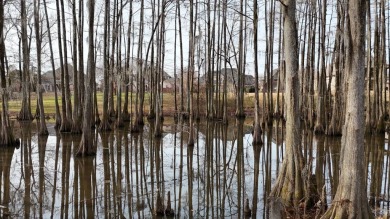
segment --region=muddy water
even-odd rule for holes
[[[186,124],[164,124],[164,133],[161,139],[154,138],[152,125],[146,125],[140,134],[131,134],[127,128],[107,133],[96,133],[94,137],[97,145],[97,156],[87,158],[78,158],[74,156],[81,137],[58,133],[49,125],[50,136],[46,137],[37,137],[35,123],[15,123],[15,133],[21,140],[21,146],[17,148],[0,148],[0,217],[8,218],[155,218],[159,210],[166,208],[169,194],[170,204],[177,218],[244,218],[246,213],[245,206],[248,201],[253,218],[268,218],[267,197],[275,180],[284,155],[284,136],[282,124],[276,124],[263,133],[264,146],[252,146],[251,121],[231,121],[228,126],[215,122],[200,122],[196,128],[196,143],[194,147],[187,147],[188,128]],[[302,136],[303,154],[308,164],[306,168],[313,176],[318,192],[324,188],[328,203],[334,195],[339,177],[338,167],[339,163],[340,139],[314,136],[312,132],[304,131]],[[367,156],[361,160],[367,164],[366,174],[368,183],[367,195],[376,214],[380,214],[389,209],[389,153],[387,141],[384,135],[366,137]]]

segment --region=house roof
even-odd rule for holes
[[[211,72],[215,75],[220,75],[222,79],[225,75],[226,73],[228,83],[233,83],[233,82],[237,83],[238,75],[238,70],[235,68],[223,68],[220,70],[215,70]],[[251,75],[244,75],[245,85],[254,85],[255,83],[255,78]],[[204,82],[206,81],[207,75],[208,74],[205,74],[201,77],[200,77],[199,81]]]
[[[51,70],[46,72],[41,75],[42,79],[42,81],[48,81],[52,82],[53,80],[53,73]],[[67,64],[68,68],[69,78],[70,82],[73,83],[73,75],[74,69],[72,65],[71,64]],[[56,76],[56,80],[61,80],[61,67],[58,67],[55,71]]]

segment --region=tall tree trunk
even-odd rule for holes
[[[384,131],[384,121],[382,103],[382,79],[381,64],[382,60],[381,47],[380,24],[380,11],[379,2],[375,1],[374,3],[375,7],[375,19],[374,38],[374,42],[373,51],[374,53],[372,69],[373,67],[373,92],[372,115],[372,125],[375,129],[375,133],[376,132],[380,133]]]
[[[215,70],[216,68],[215,74],[216,80],[214,80],[213,88],[214,86],[215,88],[215,101],[214,114],[216,119],[220,119],[222,118],[221,113],[222,113],[221,94],[222,91],[221,88],[222,81],[227,80],[227,69],[222,70],[222,59],[220,53],[221,55],[222,39],[223,37],[221,33],[221,24],[223,19],[221,15],[221,10],[217,10],[216,15],[216,17],[219,19],[215,19],[217,24],[217,26],[216,30],[217,34],[214,36],[216,37],[215,44],[215,55],[216,53]],[[217,8],[219,8],[221,3],[221,0],[219,0],[218,3]]]
[[[319,62],[320,66],[319,72],[320,70],[319,78],[316,79],[318,80],[317,87],[318,92],[317,95],[317,103],[316,101],[317,106],[316,123],[314,129],[315,133],[320,134],[324,133],[326,128],[325,123],[325,115],[326,93],[326,70],[325,57],[326,53],[325,48],[326,35],[325,33],[327,5],[327,0],[322,0],[321,5],[321,9],[320,26],[319,24],[320,30],[320,58]]]
[[[299,102],[299,93],[298,62],[298,41],[296,17],[295,18],[296,8],[296,0],[282,0],[283,13],[285,16],[283,24],[285,44],[284,47],[284,51],[286,63],[286,111],[286,153],[284,158],[282,167],[280,171],[276,182],[270,194],[272,198],[271,205],[276,204],[276,198],[280,198],[287,206],[298,207],[303,198],[305,190],[301,175],[303,164],[303,158],[301,150],[301,138]]]
[[[132,84],[129,84],[130,80],[130,77],[132,77],[132,74],[130,70],[130,61],[132,57],[130,57],[131,43],[132,43],[131,38],[131,32],[133,31],[131,27],[132,23],[133,15],[133,0],[130,0],[129,9],[129,16],[128,20],[129,24],[128,23],[127,38],[127,53],[125,71],[126,71],[125,78],[125,94],[123,110],[122,115],[124,121],[130,121],[130,115],[128,110],[129,106],[129,86],[132,86]]]
[[[61,77],[61,97],[62,109],[61,107],[62,115],[60,131],[63,132],[68,132],[71,130],[71,126],[72,124],[69,118],[71,115],[66,113],[68,113],[66,106],[66,94],[65,90],[64,69],[64,62],[62,42],[61,43],[62,35],[62,31],[64,31],[61,27],[61,17],[60,12],[61,10],[59,5],[59,1],[56,1],[57,17],[57,29],[59,57],[60,61]]]
[[[262,132],[260,124],[261,123],[260,118],[260,111],[259,94],[258,83],[259,85],[258,72],[258,54],[257,56],[258,50],[258,33],[257,29],[258,25],[258,5],[257,1],[254,1],[253,4],[254,17],[253,20],[253,30],[254,34],[253,38],[254,48],[254,65],[255,73],[254,71],[255,77],[255,112],[253,138],[253,144],[255,145],[262,144],[261,136]]]
[[[116,106],[117,111],[116,118],[116,126],[119,127],[123,127],[124,125],[122,114],[122,88],[123,82],[122,84],[123,79],[122,64],[122,35],[123,19],[122,12],[124,7],[123,0],[120,0],[120,4],[119,2],[120,8],[118,9],[117,16],[117,24],[116,29],[117,27],[116,34],[118,43],[117,44],[117,58],[116,56],[117,62],[116,60],[117,65],[116,78],[117,98],[116,103],[117,101],[117,108]]]
[[[184,59],[183,46],[182,28],[180,4],[180,0],[176,0],[176,5],[178,16],[177,14],[178,22],[179,37],[180,57],[180,109],[179,111],[182,117],[184,116],[184,64],[183,57]]]
[[[223,50],[224,58],[222,58],[224,67],[224,71],[223,90],[223,104],[222,102],[223,108],[223,113],[222,120],[224,124],[228,123],[227,107],[228,103],[228,95],[227,97],[228,92],[227,85],[228,87],[227,81],[228,83],[227,66],[228,62],[227,64],[228,51],[227,32],[227,17],[228,5],[227,1],[223,1],[223,14],[222,18],[223,20],[222,25],[223,27],[221,36],[224,40],[221,40],[221,45],[223,42]]]
[[[105,8],[104,23],[104,27],[103,58],[104,62],[103,67],[104,80],[103,89],[103,107],[102,120],[99,127],[100,131],[109,131],[111,130],[111,126],[110,126],[108,109],[109,81],[109,57],[108,53],[109,47],[109,36],[110,14],[110,2],[109,0],[105,0]]]
[[[109,120],[112,121],[116,114],[115,110],[114,101],[114,85],[115,75],[116,77],[115,72],[118,68],[119,67],[115,65],[115,50],[117,41],[118,29],[117,23],[118,23],[117,11],[118,9],[118,0],[114,0],[112,21],[112,25],[111,50],[109,61],[109,74],[108,101],[108,110]]]
[[[244,62],[245,62],[244,57],[244,2],[246,3],[246,1],[241,1],[240,2],[240,22],[239,20],[240,26],[240,31],[241,29],[239,36],[239,51],[238,76],[238,83],[237,88],[238,88],[237,92],[236,107],[236,117],[240,118],[244,118],[245,117],[244,108],[243,110],[244,96],[244,89],[243,85],[244,75],[244,67],[245,69]]]
[[[21,0],[21,34],[22,42],[23,58],[23,62],[22,85],[22,105],[18,117],[19,120],[32,120],[33,118],[31,111],[30,88],[29,57],[29,52],[27,34],[27,21],[26,2],[25,0]],[[4,68],[5,70],[5,65]]]
[[[344,25],[344,10],[340,2],[337,3],[337,26],[334,52],[333,55],[333,59],[332,63],[334,72],[335,80],[335,87],[333,103],[332,114],[330,124],[327,129],[327,135],[332,135],[334,136],[342,134],[342,130],[344,110],[343,91],[342,93],[343,87],[344,59],[342,54],[344,50],[344,39],[343,33]]]
[[[314,66],[315,62],[315,58],[316,32],[317,22],[316,15],[316,9],[317,5],[315,0],[311,0],[310,5],[310,13],[309,17],[310,21],[309,28],[309,33],[307,57],[306,67],[305,71],[306,80],[305,84],[306,88],[306,92],[307,116],[307,120],[306,124],[309,128],[313,128],[315,120],[314,105],[314,95],[315,97],[314,88],[314,79],[315,71]]]
[[[89,37],[88,46],[88,53],[87,74],[86,79],[87,77],[87,82],[85,85],[85,90],[90,92],[86,92],[84,97],[85,97],[84,101],[85,105],[83,112],[83,125],[82,136],[77,154],[78,156],[82,156],[95,155],[96,153],[96,148],[94,140],[92,134],[92,121],[93,121],[91,109],[93,108],[93,87],[95,82],[94,80],[93,73],[95,70],[94,47],[94,16],[95,0],[88,0],[88,12],[89,12],[88,16],[89,20],[88,29],[88,39]]]
[[[364,174],[365,164],[362,160],[365,155],[365,147],[361,145],[364,140],[364,63],[366,16],[366,0],[349,0],[346,21],[346,41],[347,45],[346,54],[346,81],[348,82],[346,90],[346,110],[345,123],[343,128],[342,147],[340,156],[341,160],[340,170],[341,169],[340,178],[336,194],[331,206],[327,211],[322,218],[374,218],[368,204],[366,188],[366,175]]]
[[[79,117],[79,108],[81,108],[80,103],[81,103],[79,97],[80,93],[79,88],[79,82],[78,77],[79,73],[78,66],[78,53],[77,46],[78,48],[77,39],[77,25],[76,6],[76,2],[75,0],[71,3],[72,5],[72,21],[73,37],[72,42],[73,40],[72,46],[73,58],[72,56],[73,66],[73,111],[72,120],[73,120],[71,132],[75,134],[77,134],[81,133],[81,117]]]
[[[80,122],[80,128],[82,125],[82,120],[84,104],[83,102],[85,93],[84,74],[84,51],[83,44],[84,18],[84,2],[83,0],[79,0],[79,13],[78,20],[79,20],[78,27],[78,49],[79,57],[78,55],[79,64],[78,77],[79,103],[77,118]],[[95,94],[96,96],[96,92],[95,90]]]
[[[65,132],[71,131],[72,120],[71,118],[72,114],[71,97],[70,88],[69,67],[68,62],[67,39],[66,34],[67,36],[66,27],[65,8],[64,4],[64,0],[60,0],[61,8],[62,22],[63,38],[64,64],[64,84],[65,88],[63,92],[65,92],[65,102],[66,106],[65,108],[67,117],[70,123],[69,126],[70,126],[68,130],[61,129]],[[76,67],[74,65],[73,67],[73,71],[77,71]]]
[[[371,47],[371,34],[369,34],[367,36],[367,44],[366,65],[366,94],[367,98],[365,102],[366,104],[365,108],[366,107],[365,130],[368,133],[372,133],[374,128],[373,126],[374,126],[372,119],[373,118],[372,111],[372,100],[371,96],[372,80],[372,73],[371,68],[372,70],[371,59],[372,59],[371,52],[372,52]],[[371,21],[371,0],[367,0],[368,7],[367,8],[367,21]],[[372,22],[367,22],[367,33],[371,33],[371,23]]]
[[[0,129],[1,127],[0,134],[0,146],[19,146],[19,140],[15,138],[12,132],[12,128],[9,119],[8,103],[9,93],[9,89],[7,85],[5,73],[5,54],[4,31],[4,1],[0,0],[0,71],[1,93],[2,93],[1,98],[1,115],[0,120],[1,118]]]
[[[282,45],[283,42],[282,37],[282,27],[281,29],[282,23],[282,11],[280,8],[279,25],[279,34],[278,39],[279,37],[278,48],[279,52],[278,53],[278,65],[279,67],[277,77],[277,87],[276,96],[275,107],[274,116],[277,120],[283,116],[281,108],[283,108],[283,105],[281,104],[280,97],[282,89],[281,87],[283,83],[282,80],[282,76],[284,61],[282,61],[282,53],[281,51],[283,50]],[[300,81],[302,85],[302,73],[300,76]],[[302,96],[300,99],[301,105],[302,103]],[[301,86],[301,96],[302,94],[302,87],[304,86]],[[302,68],[305,65],[301,65]],[[303,59],[304,54],[301,58]]]
[[[50,29],[50,25],[47,11],[46,0],[43,0],[45,13],[45,17],[47,30],[48,33],[47,33],[49,41],[50,54],[50,58],[52,70],[53,78],[54,89],[55,97],[55,108],[56,112],[55,117],[56,121],[55,124],[55,128],[60,128],[61,124],[61,118],[58,100],[57,85],[56,74],[54,60],[53,49],[51,35]]]
[[[162,137],[162,128],[163,110],[162,105],[163,107],[162,96],[162,86],[164,74],[164,59],[165,49],[164,45],[165,35],[165,25],[166,7],[167,1],[163,0],[160,7],[161,11],[159,9],[159,21],[160,25],[159,36],[157,37],[158,41],[157,46],[157,59],[156,72],[157,72],[155,80],[156,84],[155,93],[155,105],[156,115],[155,126],[154,137]]]
[[[187,74],[188,85],[187,92],[189,92],[189,95],[187,95],[189,98],[189,137],[187,145],[190,146],[194,146],[195,142],[194,137],[195,133],[194,132],[194,114],[193,93],[193,89],[194,67],[194,50],[195,45],[194,41],[195,29],[196,27],[194,17],[195,17],[194,10],[194,1],[190,0],[190,20],[189,41],[189,59],[188,64],[189,62]]]
[[[266,76],[267,88],[266,98],[262,101],[265,101],[266,107],[266,111],[262,112],[264,113],[263,120],[267,125],[272,125],[273,116],[272,111],[273,113],[273,92],[274,88],[273,81],[274,81],[273,74],[273,60],[274,54],[273,56],[274,51],[273,46],[274,48],[274,26],[275,20],[274,22],[275,10],[275,1],[269,1],[269,8],[270,10],[267,16],[269,16],[269,20],[268,18],[269,23],[267,27],[266,26],[266,31],[268,34],[267,49],[268,49],[266,61]]]
[[[213,98],[214,88],[215,87],[211,86],[213,81],[212,75],[213,70],[212,65],[213,67],[212,60],[212,41],[213,39],[211,35],[212,35],[212,28],[211,23],[212,25],[211,16],[211,4],[209,0],[207,3],[207,18],[206,22],[207,34],[207,54],[206,63],[207,69],[205,75],[206,73],[206,89],[207,109],[206,116],[209,120],[213,118]]]
[[[308,23],[308,17],[309,15],[308,10],[310,9],[309,4],[306,4],[304,9],[305,15],[302,19],[305,21],[301,24],[302,30],[300,35],[304,35],[303,36],[303,41],[300,47],[300,79],[301,87],[300,98],[301,116],[304,121],[306,121],[308,117],[308,110],[307,96],[308,92],[307,87],[307,73],[306,68],[307,62],[305,62],[306,60],[306,49],[310,50],[308,45],[306,45],[307,39],[310,40],[308,36],[309,31],[306,29],[310,29],[310,20]],[[282,66],[284,71],[284,60]],[[307,27],[308,28],[303,28],[303,27]],[[282,46],[284,45],[283,43]],[[302,36],[301,37],[302,40]]]
[[[384,132],[385,130],[385,126],[384,122],[388,116],[388,111],[386,106],[387,100],[387,94],[386,87],[388,78],[387,71],[386,48],[386,18],[385,16],[386,4],[384,0],[381,0],[380,4],[381,6],[381,67],[380,65],[381,70],[382,80],[382,85],[381,83],[382,88],[381,91],[385,91],[381,93],[384,97],[383,96],[381,104],[382,112],[382,119],[383,123],[382,124],[381,131]]]
[[[37,121],[38,127],[38,134],[41,135],[47,135],[49,134],[46,126],[44,109],[42,93],[43,87],[42,89],[41,74],[41,43],[40,22],[40,14],[39,10],[40,6],[40,0],[36,0],[38,1],[34,1],[34,19],[35,35],[36,39],[37,61],[37,88],[38,99],[39,117],[39,121]]]
[[[147,76],[149,83],[149,115],[146,117],[150,120],[154,120],[156,117],[156,104],[157,88],[158,68],[157,70],[159,63],[159,52],[158,50],[156,54],[157,57],[155,57],[155,47],[157,47],[157,51],[159,48],[159,36],[160,28],[156,28],[156,33],[157,37],[155,39],[154,35],[154,33],[150,40],[157,43],[151,43],[150,67],[150,69],[148,72]],[[151,1],[152,15],[152,24],[156,24],[157,26],[156,17],[158,17],[160,13],[160,1],[158,1],[156,6],[156,0]],[[157,11],[156,13],[156,9],[157,7]],[[148,55],[147,60],[149,57]],[[159,24],[158,27],[160,27]]]
[[[179,117],[177,95],[177,87],[178,89],[177,82],[177,47],[177,35],[176,33],[174,39],[174,103],[175,107],[174,110],[175,111],[174,116],[175,121],[177,121]],[[175,24],[174,31],[177,33],[177,29],[178,29],[177,24],[178,10],[176,5],[175,10]]]
[[[144,63],[143,56],[142,57],[143,41],[143,33],[144,25],[143,27],[144,15],[144,1],[141,1],[140,20],[141,26],[140,24],[139,31],[138,40],[137,59],[136,63],[137,67],[136,81],[137,89],[136,93],[135,112],[135,119],[132,126],[132,132],[139,132],[141,127],[144,123],[143,118],[143,111],[144,91],[145,79],[143,73],[143,66],[147,66],[147,63]]]

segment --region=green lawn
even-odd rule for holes
[[[43,98],[45,110],[45,114],[51,117],[55,116],[55,96],[53,92],[49,93],[44,93]],[[164,93],[163,100],[163,107],[164,113],[167,113],[169,115],[173,115],[174,109],[174,93]],[[9,102],[9,111],[11,118],[16,117],[21,108],[22,102],[21,94],[18,94],[19,97],[11,99]],[[245,94],[244,107],[247,112],[253,112],[254,102],[255,98],[253,93],[249,94]],[[235,111],[235,99],[233,94],[228,94],[228,111],[232,113]],[[36,108],[37,97],[35,93],[31,93],[31,110],[34,115]],[[101,114],[103,103],[103,93],[98,91],[97,96],[99,111]],[[199,105],[201,113],[204,113],[206,105],[204,102],[205,98],[204,94],[201,94]],[[148,113],[149,105],[149,96],[148,92],[145,96],[145,112]],[[197,102],[197,94],[194,94],[194,103],[196,108]],[[59,99],[60,111],[61,109],[61,98],[59,95]],[[179,96],[177,96],[177,103],[180,104]],[[116,96],[114,96],[114,105],[116,102]],[[133,96],[133,102],[135,99],[135,93]],[[262,95],[260,95],[260,101],[262,101]],[[124,100],[124,93],[122,96],[122,100]]]

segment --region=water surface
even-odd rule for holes
[[[282,123],[275,123],[273,127],[267,128],[263,134],[264,146],[252,146],[252,121],[236,121],[224,125],[218,122],[201,122],[196,125],[196,142],[194,147],[187,147],[188,135],[188,124],[167,122],[163,126],[164,133],[162,138],[154,138],[153,125],[145,125],[143,131],[137,134],[130,133],[128,128],[105,133],[95,133],[94,137],[97,147],[96,157],[79,158],[75,156],[81,136],[55,132],[52,124],[48,124],[50,135],[46,137],[37,136],[35,123],[15,123],[15,135],[22,139],[20,148],[0,148],[0,211],[3,218],[149,218],[156,217],[158,196],[167,207],[168,195],[170,191],[170,204],[177,218],[244,218],[244,205],[249,202],[253,218],[268,218],[267,198],[280,168],[284,153],[284,131]],[[302,143],[307,173],[311,173],[315,185],[319,193],[324,189],[328,202],[334,196],[339,177],[339,167],[340,138],[316,136],[311,132],[303,130]],[[366,174],[368,184],[367,193],[372,207],[377,215],[389,210],[389,156],[387,140],[384,134],[366,137],[367,156],[361,161],[367,164]]]

